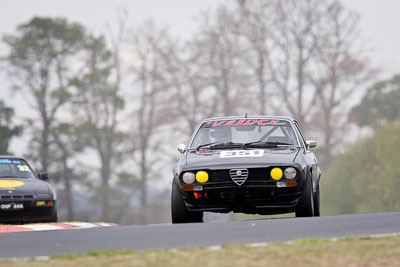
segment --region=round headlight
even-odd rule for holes
[[[295,169],[296,168],[290,167],[289,167],[285,169],[284,174],[285,178],[289,179],[293,179],[295,178],[297,173]]]
[[[185,172],[182,177],[183,182],[187,184],[192,184],[195,180],[195,174],[191,172]]]
[[[203,183],[207,182],[209,177],[207,172],[203,171],[198,171],[196,175],[196,179],[199,183]]]
[[[270,173],[271,177],[275,180],[280,180],[282,178],[283,174],[282,169],[280,168],[275,167],[277,168],[273,168]]]

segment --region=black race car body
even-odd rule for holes
[[[319,216],[319,181],[321,173],[317,160],[309,148],[317,146],[315,141],[305,141],[295,120],[285,117],[268,117],[259,116],[250,118],[236,117],[212,118],[200,122],[187,147],[183,145],[177,146],[182,155],[174,169],[174,178],[172,190],[172,221],[177,223],[201,221],[203,211],[226,213],[232,211],[253,214],[274,214],[296,212],[296,216]]]
[[[47,173],[35,174],[29,164],[23,158],[8,156],[0,156],[0,222],[11,222],[15,223],[28,222],[57,222],[56,197],[56,193],[53,187],[48,183],[42,180],[47,180]]]

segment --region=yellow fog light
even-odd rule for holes
[[[197,182],[202,183],[203,183],[207,182],[209,177],[208,178],[208,173],[204,171],[198,171],[196,174],[196,178]]]
[[[46,202],[44,201],[36,201],[36,206],[45,206],[46,204]]]
[[[273,168],[270,173],[271,177],[275,180],[280,180],[282,178],[283,174],[282,169],[278,168]]]

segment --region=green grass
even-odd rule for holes
[[[289,243],[275,242],[259,247],[252,247],[245,245],[236,245],[224,246],[220,249],[212,250],[205,248],[187,248],[175,250],[161,249],[137,252],[129,250],[93,252],[82,254],[69,254],[53,256],[48,260],[30,260],[0,261],[0,266],[39,266],[147,266],[162,267],[167,266],[188,266],[193,267],[216,266],[221,267],[248,266],[252,267],[267,266],[400,266],[400,235],[375,238],[358,238],[354,237],[335,240],[325,239],[300,239]]]

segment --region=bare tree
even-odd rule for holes
[[[232,115],[239,112],[244,112],[251,107],[247,101],[250,98],[248,73],[244,67],[242,54],[244,51],[240,45],[241,39],[237,31],[239,24],[239,20],[231,10],[225,6],[219,6],[216,11],[215,14],[211,12],[202,14],[202,24],[199,31],[189,44],[192,50],[192,58],[196,60],[191,62],[197,65],[198,71],[197,79],[204,79],[203,86],[204,107],[206,117],[220,115]]]
[[[317,0],[295,1],[261,0],[255,1],[237,0],[237,6],[241,14],[242,21],[240,34],[244,36],[249,46],[247,47],[248,63],[258,86],[261,113],[265,107],[266,100],[275,97],[275,91],[279,91],[279,98],[274,98],[281,106],[273,106],[272,100],[268,105],[275,110],[280,110],[297,119],[306,130],[311,130],[316,125],[323,135],[326,147],[330,152],[336,143],[335,136],[342,130],[346,120],[345,114],[347,102],[361,84],[368,80],[372,73],[362,53],[362,45],[358,40],[358,16],[345,8],[337,0]],[[265,97],[268,89],[268,97]]]
[[[193,63],[197,60],[192,58],[186,45],[181,45],[177,40],[169,45],[159,50],[162,62],[165,67],[164,71],[167,80],[174,92],[173,95],[173,104],[177,118],[182,118],[185,122],[184,124],[180,123],[175,124],[175,127],[183,133],[188,135],[192,133],[197,122],[202,118],[205,111],[202,107],[202,101],[201,96],[205,88],[204,82],[204,78],[200,77],[197,71],[197,65]]]
[[[118,166],[120,166],[123,158],[125,135],[120,128],[121,123],[119,117],[124,107],[124,100],[121,96],[121,90],[119,86],[119,78],[116,65],[115,56],[108,48],[103,36],[99,37],[91,36],[87,38],[86,51],[86,56],[87,68],[84,69],[81,76],[75,80],[75,84],[77,91],[74,98],[74,119],[80,126],[80,131],[81,137],[85,139],[87,146],[91,147],[96,153],[99,159],[99,170],[101,181],[98,192],[101,203],[101,218],[106,221],[110,219],[110,181]]]
[[[166,137],[161,128],[172,119],[169,115],[173,106],[171,103],[170,87],[164,75],[163,57],[161,51],[168,42],[169,34],[167,29],[160,29],[151,21],[147,21],[132,32],[131,44],[132,50],[131,56],[132,60],[132,77],[134,81],[133,91],[134,97],[133,103],[138,107],[134,109],[131,117],[133,121],[132,139],[135,144],[135,162],[137,162],[139,171],[138,176],[141,181],[141,200],[142,223],[148,223],[148,216],[146,207],[148,206],[148,185],[149,181],[153,176],[157,177],[159,174],[152,175],[157,166],[160,161],[159,157],[152,156],[151,152],[160,149],[161,143],[166,141]]]
[[[313,82],[317,96],[317,102],[319,110],[315,115],[314,120],[324,136],[324,144],[329,152],[341,141],[342,133],[346,130],[348,105],[350,100],[361,87],[373,77],[374,71],[368,66],[367,61],[363,53],[363,46],[358,33],[358,16],[353,12],[349,11],[340,3],[336,1],[327,1],[321,26],[321,34],[316,51],[316,58]]]
[[[251,1],[237,0],[237,8],[240,15],[239,34],[243,36],[245,53],[242,53],[243,60],[251,71],[251,75],[257,88],[257,96],[254,100],[258,101],[258,114],[276,113],[281,107],[269,99],[276,99],[276,93],[273,87],[271,70],[272,68],[272,55],[274,51],[274,43],[271,37],[273,29],[277,21],[276,15],[274,9],[273,1],[269,0],[259,0]]]
[[[281,95],[281,102],[291,116],[298,120],[301,125],[307,126],[311,117],[316,99],[314,89],[311,85],[309,76],[318,42],[319,31],[322,18],[322,11],[325,1],[315,0],[300,1],[292,0],[286,1],[275,1],[275,5],[274,10],[278,17],[279,22],[275,24],[274,30],[272,36],[274,43],[274,54],[271,58],[272,63],[272,78]]]

